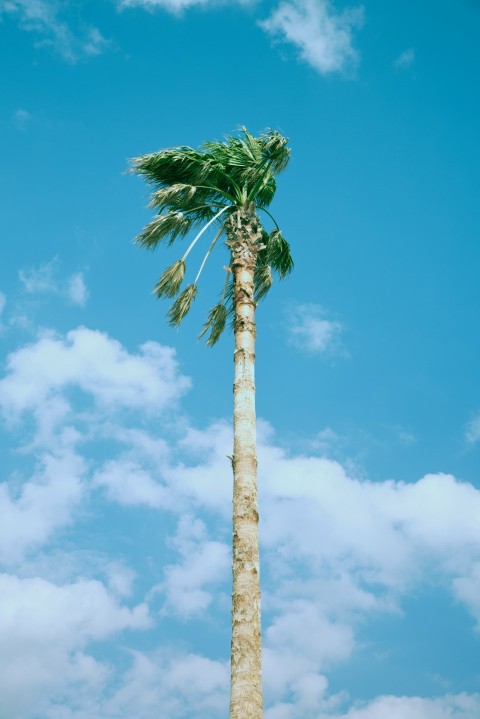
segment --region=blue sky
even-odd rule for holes
[[[1,142],[0,391],[0,719],[214,719],[226,716],[228,696],[230,545],[232,336],[210,351],[195,340],[222,281],[223,254],[209,262],[194,310],[177,332],[167,326],[164,307],[149,295],[163,268],[178,255],[176,249],[145,255],[130,242],[148,220],[146,187],[125,172],[130,157],[174,145],[197,145],[246,125],[254,133],[271,126],[289,136],[293,156],[271,207],[293,249],[296,271],[258,309],[257,395],[259,442],[266,719],[479,719],[480,533],[479,248],[480,4],[474,0],[365,2],[361,5],[313,0],[215,2],[211,0],[0,0]]]

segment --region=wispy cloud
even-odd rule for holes
[[[14,112],[13,117],[13,121],[16,127],[21,131],[25,131],[32,119],[32,114],[26,110],[19,108]]]
[[[88,292],[83,275],[83,274],[79,272],[71,276],[67,282],[66,292],[68,296],[73,303],[82,306],[86,304],[88,297]]]
[[[5,307],[6,303],[6,296],[4,293],[0,292],[0,316],[1,316]]]
[[[109,43],[103,36],[97,27],[83,26],[77,30],[72,29],[71,25],[65,18],[65,11],[68,7],[68,3],[60,3],[55,0],[1,0],[0,5],[0,21],[3,15],[10,15],[18,20],[20,27],[25,30],[33,32],[37,37],[37,46],[51,46],[67,61],[74,63],[83,58],[90,57],[100,54],[108,47]]]
[[[480,441],[480,414],[467,424],[465,435],[465,438],[468,444],[473,445]]]
[[[308,352],[319,353],[332,352],[338,350],[339,344],[339,338],[342,331],[342,326],[339,322],[327,319],[325,310],[319,305],[311,303],[297,305],[287,310],[287,329],[289,342],[298,349]]]
[[[322,74],[346,71],[356,66],[360,55],[353,45],[353,31],[363,24],[364,12],[362,7],[349,8],[338,14],[330,0],[286,0],[280,4],[267,20],[259,24],[273,39],[293,44],[299,52],[300,58]]]
[[[415,48],[409,48],[404,51],[395,59],[393,64],[395,69],[398,70],[408,69],[408,68],[412,67],[415,61]]]
[[[174,14],[181,15],[183,11],[195,6],[214,6],[230,4],[225,0],[139,0],[117,0],[118,7],[142,7],[148,10],[152,10],[156,8],[161,8]],[[252,0],[234,0],[238,4],[251,4]]]
[[[72,303],[79,306],[85,306],[88,299],[88,292],[83,275],[83,273],[79,272],[65,278],[61,276],[60,266],[58,258],[53,258],[50,262],[41,264],[39,267],[35,267],[24,269],[19,271],[19,278],[25,291],[29,294],[53,294],[60,295],[68,299]]]

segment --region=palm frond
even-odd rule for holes
[[[192,220],[179,211],[171,211],[155,217],[134,240],[141,246],[149,250],[154,249],[162,240],[167,240],[168,244],[172,244],[177,237],[186,235],[192,227]]]
[[[231,202],[237,201],[232,190],[237,186],[233,178],[229,178],[225,173],[223,165],[209,152],[194,150],[188,147],[175,147],[135,158],[131,161],[132,165],[131,171],[144,176],[147,181],[159,190],[180,184],[206,188],[211,194],[211,199],[220,197]]]
[[[294,264],[291,256],[289,244],[278,229],[274,229],[268,237],[266,252],[268,261],[274,271],[278,272],[278,273],[282,279],[293,270]]]
[[[178,326],[189,311],[197,294],[197,287],[194,283],[185,288],[175,301],[167,314],[169,318],[169,324],[172,326]]]
[[[234,329],[235,314],[234,305],[234,285],[233,274],[229,274],[227,281],[226,287],[224,291],[224,300],[227,311],[227,319],[229,320],[231,329]]]
[[[219,339],[225,328],[227,316],[227,309],[222,301],[216,305],[210,310],[205,324],[199,336],[199,341],[210,329],[210,334],[206,341],[207,346],[212,347]]]
[[[177,206],[190,201],[198,190],[195,186],[188,184],[177,183],[170,186],[158,190],[153,193],[149,206],[152,207],[167,207],[173,205]]]
[[[227,205],[214,215],[209,220],[201,229],[191,243],[184,254],[182,259],[186,259],[186,258],[195,245],[206,231],[224,212],[228,210],[230,206]],[[224,228],[223,225],[214,240],[213,245],[220,235]]]
[[[270,289],[273,283],[271,268],[269,264],[257,265],[254,276],[254,283],[255,289],[254,298],[257,303],[264,298]]]
[[[286,138],[276,131],[272,130],[268,130],[259,137],[263,144],[264,151],[270,160],[272,172],[277,175],[284,170],[288,164],[290,157],[290,150],[287,146],[288,138]]]
[[[152,198],[152,205],[161,209],[189,211],[194,212],[194,207],[223,204],[227,201],[234,205],[240,205],[250,199],[262,205],[268,205],[272,200],[276,186],[274,176],[285,168],[289,159],[290,151],[287,146],[287,139],[274,130],[267,130],[258,137],[252,136],[246,128],[241,128],[241,137],[227,136],[224,142],[215,141],[204,143],[198,151],[188,147],[175,147],[132,159],[132,171],[143,176],[156,189]]]
[[[184,259],[178,260],[165,270],[161,276],[153,291],[157,298],[166,297],[172,298],[178,293],[185,274],[186,265]]]

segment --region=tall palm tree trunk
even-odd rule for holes
[[[234,280],[234,328],[235,334],[234,375],[234,454],[232,463],[234,476],[233,503],[233,566],[230,719],[261,719],[263,712],[261,677],[261,635],[258,520],[255,394],[255,380],[254,376],[256,327],[255,322],[254,275],[261,233],[254,207],[244,207],[233,213],[228,224],[228,244],[232,254],[232,269]]]

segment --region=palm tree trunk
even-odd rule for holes
[[[235,344],[234,367],[234,454],[232,462],[234,478],[233,499],[233,566],[231,674],[230,719],[262,719],[263,711],[261,675],[261,629],[258,520],[255,394],[254,368],[256,327],[255,322],[254,273],[261,234],[254,207],[245,207],[235,212],[229,219],[227,243],[232,251],[232,270],[234,278]]]

